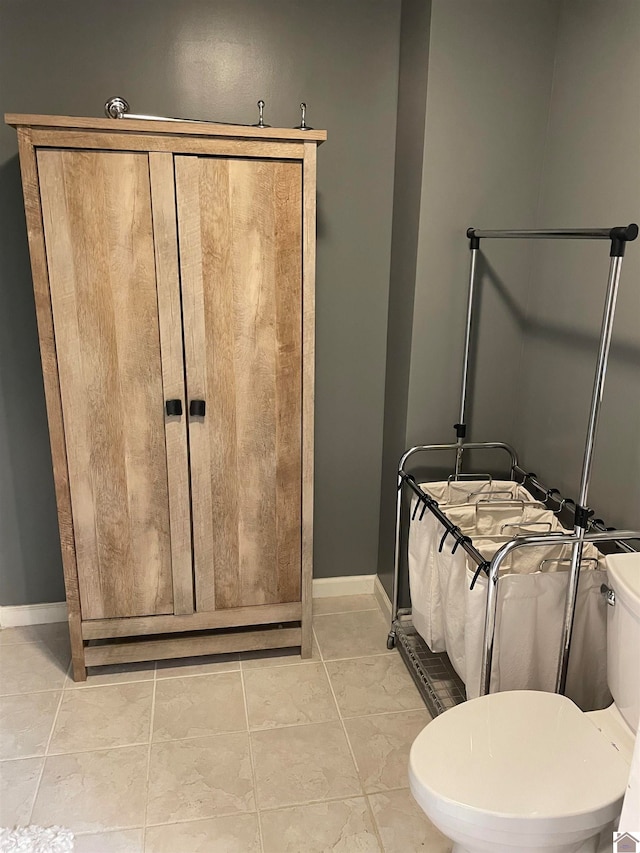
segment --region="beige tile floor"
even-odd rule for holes
[[[398,654],[386,650],[387,625],[372,595],[317,600],[314,604],[315,645],[312,661],[301,662],[299,655],[278,652],[235,655],[97,669],[84,685],[76,685],[68,676],[69,651],[64,624],[0,631],[0,826],[64,824],[76,833],[76,853],[409,853],[449,853],[451,846],[417,808],[409,792],[406,770],[409,745],[430,718]]]

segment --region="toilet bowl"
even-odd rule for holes
[[[608,608],[608,679],[614,703],[604,711],[585,713],[563,695],[531,691],[510,691],[492,694],[463,703],[439,716],[417,736],[410,753],[409,780],[413,796],[435,826],[454,843],[454,853],[597,853],[600,836],[619,816],[627,783],[640,710],[640,553],[607,557],[610,584],[615,594],[615,606]]]

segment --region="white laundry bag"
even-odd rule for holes
[[[433,652],[442,652],[446,650],[441,577],[448,586],[451,570],[447,567],[439,571],[439,562],[450,560],[458,579],[464,575],[466,564],[463,550],[458,548],[455,555],[451,555],[452,540],[446,541],[441,553],[439,547],[444,529],[435,517],[419,501],[418,497],[414,495],[411,504],[411,518],[416,520],[409,526],[408,549],[408,563],[413,625]],[[478,511],[482,501],[499,499],[519,501],[536,506],[540,506],[523,487],[512,481],[466,481],[438,482],[423,484],[423,488],[442,506],[444,511],[456,518],[454,522],[464,529],[474,529]],[[512,507],[501,517],[504,524],[517,517],[517,509]],[[479,510],[479,516],[482,521],[488,518],[484,508]],[[449,620],[457,621],[453,613],[448,615]]]
[[[498,604],[491,691],[514,689],[554,690],[568,578],[568,563],[572,546],[558,545],[520,548],[506,558],[498,585]],[[455,670],[465,684],[468,699],[479,695],[486,601],[487,577],[482,573],[471,591],[470,584],[477,567],[461,546],[452,554],[454,540],[449,536],[442,542],[445,529],[427,509],[420,520],[422,510],[417,497],[412,502],[412,516],[418,507],[409,532],[409,570],[413,624],[433,652],[446,651]],[[565,532],[554,514],[533,500],[529,493],[511,481],[466,482],[424,484],[423,488],[438,501],[451,522],[472,538],[476,548],[488,559],[514,535]],[[594,547],[585,543],[566,693],[584,710],[604,707],[611,701],[606,682],[606,605],[599,591],[606,578],[603,563]],[[492,502],[498,495],[521,503]]]
[[[490,692],[520,689],[554,691],[559,659],[569,572],[567,564],[560,564],[563,569],[501,575],[498,584],[497,613]],[[567,680],[566,694],[583,710],[593,710],[607,707],[612,700],[607,685],[606,660],[606,602],[600,592],[600,586],[608,581],[602,558],[597,569],[585,568],[580,572]],[[472,591],[469,586],[476,568],[469,561],[465,591],[464,662],[467,699],[479,696],[488,580],[484,573],[478,578]],[[583,564],[590,557],[586,546]],[[570,553],[570,546],[565,546],[567,557]],[[538,551],[537,547],[523,550]]]
[[[460,546],[453,554],[452,539],[445,540],[443,550],[439,551],[444,529],[438,521],[436,532],[439,541],[436,550],[436,562],[438,581],[441,593],[444,646],[454,668],[465,684],[473,672],[467,666],[467,624],[472,615],[468,612],[471,605],[480,605],[484,609],[484,604],[478,596],[468,601],[466,593],[470,585],[468,574],[469,566],[473,566],[472,578],[477,568]],[[561,527],[553,513],[535,504],[522,507],[486,507],[486,511],[479,513],[475,524],[471,518],[468,507],[449,507],[446,511],[449,518],[465,535],[469,535],[480,552],[490,559],[500,546],[519,534],[561,531]],[[543,549],[534,548],[524,549],[509,560],[511,572],[527,573],[536,570],[544,558],[554,559],[564,556],[563,545]],[[477,535],[476,531],[490,529],[489,517],[495,520],[496,528],[502,535],[495,537]]]

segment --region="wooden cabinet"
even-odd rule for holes
[[[7,123],[17,127],[54,469],[75,679],[85,679],[87,665],[297,645],[310,657],[313,487],[313,385],[316,150],[326,133],[170,122],[7,115]]]

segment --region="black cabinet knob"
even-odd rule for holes
[[[206,405],[205,400],[192,400],[190,404],[189,412],[191,416],[205,417]]]
[[[174,399],[170,400],[167,400],[165,404],[166,414],[169,416],[178,416],[182,415],[183,411],[182,402],[180,399]]]

